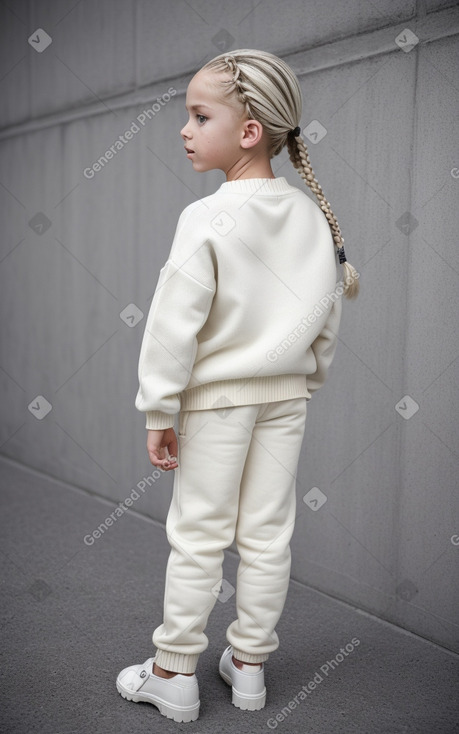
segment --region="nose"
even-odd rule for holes
[[[185,140],[189,137],[187,133],[187,131],[188,121],[182,128],[180,132],[181,137]]]

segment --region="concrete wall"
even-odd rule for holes
[[[0,358],[1,452],[11,459],[118,502],[154,472],[146,454],[144,416],[135,409],[138,358],[145,321],[160,269],[168,255],[179,213],[189,202],[213,192],[225,178],[220,170],[196,175],[184,155],[179,132],[185,121],[184,96],[189,79],[204,62],[226,49],[258,47],[282,56],[299,75],[304,96],[303,129],[316,118],[327,134],[309,148],[314,170],[340,222],[349,258],[361,274],[361,295],[355,303],[346,300],[338,349],[328,383],[308,405],[307,429],[298,472],[298,515],[292,546],[292,577],[452,649],[459,650],[457,617],[459,538],[455,420],[457,412],[457,198],[459,186],[457,135],[459,13],[454,2],[359,1],[211,2],[20,1],[0,5],[1,42],[0,201],[4,224],[0,258],[2,352]],[[136,510],[164,522],[170,499],[173,476],[166,474],[134,504]],[[140,129],[92,179],[83,173],[135,122]],[[304,185],[283,151],[273,162],[274,172],[300,188]],[[302,498],[316,486],[327,500],[314,510]],[[157,100],[152,118],[139,125],[139,116]],[[41,51],[42,31],[46,31],[52,42]]]

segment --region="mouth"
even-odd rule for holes
[[[185,149],[187,153],[187,154],[194,153],[195,151],[186,147],[185,148]]]

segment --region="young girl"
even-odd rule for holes
[[[340,227],[314,175],[299,126],[303,101],[297,77],[286,63],[268,52],[243,49],[221,54],[204,65],[187,86],[186,103],[189,119],[180,132],[187,155],[197,173],[219,168],[227,178],[215,193],[187,206],[180,215],[169,258],[161,270],[146,324],[139,360],[139,390],[134,405],[146,413],[147,449],[152,464],[166,471],[175,470],[173,494],[165,528],[171,548],[166,574],[163,623],[152,633],[157,656],[124,669],[117,678],[117,689],[127,700],[151,702],[164,715],[177,721],[195,721],[199,713],[199,691],[195,671],[200,653],[207,649],[206,623],[220,593],[225,601],[234,590],[221,576],[224,551],[235,539],[240,557],[235,596],[237,616],[225,632],[229,643],[220,660],[219,673],[232,688],[232,703],[242,709],[257,710],[265,706],[264,663],[280,643],[275,629],[286,600],[291,563],[290,543],[296,512],[295,476],[304,433],[307,401],[323,384],[336,349],[343,294],[351,298],[358,294],[358,272],[346,261]],[[287,145],[291,162],[320,203],[272,172],[270,160]],[[344,264],[344,281],[338,282],[337,263]],[[178,440],[172,426],[178,413]]]

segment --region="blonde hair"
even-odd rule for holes
[[[230,72],[232,76],[230,80],[226,79],[216,80],[217,93],[221,102],[234,107],[236,99],[243,108],[247,118],[259,121],[262,125],[268,141],[268,152],[270,159],[277,155],[287,145],[290,160],[306,184],[315,195],[328,221],[340,262],[344,267],[343,294],[348,298],[355,298],[359,291],[359,274],[347,260],[344,251],[344,242],[338,222],[319,184],[315,178],[305,143],[301,135],[294,136],[294,128],[298,127],[302,110],[302,96],[298,79],[290,67],[280,58],[268,52],[250,49],[240,49],[220,54],[205,64],[201,69],[217,73]]]

